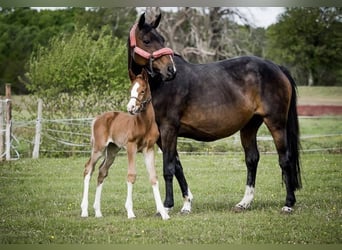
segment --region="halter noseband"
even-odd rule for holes
[[[143,58],[147,60],[149,60],[149,69],[147,69],[148,73],[153,77],[155,76],[155,72],[153,71],[153,67],[152,65],[154,60],[165,55],[172,55],[173,57],[174,53],[173,50],[169,48],[162,48],[151,53],[144,50],[138,47],[137,47],[135,34],[136,28],[138,24],[136,22],[136,25],[135,23],[130,31],[130,47],[133,48],[133,54],[137,54]]]
[[[140,104],[141,109],[140,107],[139,112],[139,113],[145,110],[147,105],[148,104],[152,101],[152,97],[149,97],[144,100],[140,100],[139,98],[132,96],[131,95],[130,99],[134,99],[138,101]]]

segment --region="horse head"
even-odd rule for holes
[[[164,39],[156,30],[159,24],[161,17],[160,13],[155,20],[150,23],[146,23],[145,18],[145,14],[142,14],[139,19],[138,23],[133,26],[130,32],[129,43],[129,64],[132,64],[132,60],[138,65],[145,68],[153,78],[158,72],[160,74],[163,80],[172,80],[175,76],[176,72],[176,68],[173,59],[173,53],[172,49],[164,47]]]

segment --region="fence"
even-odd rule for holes
[[[89,156],[90,152],[90,125],[93,118],[59,119],[53,120],[49,119],[39,118],[36,121],[26,122],[26,124],[19,122],[13,122],[13,126],[16,130],[19,127],[23,128],[25,126],[36,132],[31,141],[33,151],[32,158],[38,158],[40,153],[46,156]],[[234,134],[236,135],[213,142],[201,142],[185,138],[178,138],[178,150],[180,153],[193,154],[211,154],[242,153],[242,146],[241,148],[239,133]],[[338,152],[342,152],[342,131],[330,134],[305,134],[301,136],[302,152],[316,152],[321,151]],[[258,146],[261,153],[270,154],[276,153],[271,135],[261,135],[257,137],[258,141]],[[316,121],[322,119],[337,119],[326,117],[322,118],[318,117],[300,117],[300,122],[309,119]],[[20,151],[16,154],[20,157]],[[20,143],[20,139],[15,142]],[[54,125],[59,128],[53,128]]]
[[[90,152],[90,125],[93,117],[81,118],[44,119],[44,113],[42,107],[42,102],[38,101],[37,115],[36,119],[27,121],[18,121],[11,118],[11,100],[10,91],[6,95],[5,99],[1,99],[0,112],[0,139],[1,159],[11,160],[26,157],[39,158],[41,155],[50,157],[65,156],[89,156]],[[178,138],[178,151],[182,153],[193,154],[212,154],[243,153],[242,149],[239,134],[237,133],[230,137],[213,142],[201,142],[184,138]],[[301,134],[302,152],[310,152],[325,151],[342,153],[342,135],[341,126],[336,129],[329,131],[317,129],[313,132]],[[261,131],[258,135],[258,145],[261,153],[276,153],[272,138],[268,132],[266,127],[261,127]],[[342,116],[331,117],[300,117],[300,123],[319,123],[330,119],[337,124],[341,124]],[[334,127],[333,123],[330,127]]]

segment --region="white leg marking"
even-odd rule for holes
[[[81,204],[81,208],[82,212],[81,213],[81,217],[88,217],[88,200],[89,184],[91,176],[90,171],[84,178],[84,185],[83,198]]]
[[[193,197],[193,196],[189,188],[188,189],[188,196],[185,197],[184,200],[183,206],[181,210],[181,213],[189,213],[191,212],[191,208]]]
[[[132,198],[133,188],[133,184],[129,182],[127,182],[127,196],[126,200],[125,207],[127,211],[128,220],[136,217],[133,211],[133,202]]]
[[[155,201],[157,212],[158,214],[159,212],[163,220],[166,220],[170,218],[168,214],[163,205],[160,194],[158,181],[156,181],[157,176],[155,167],[154,162],[155,158],[154,157],[154,150],[153,148],[151,149],[143,152],[145,161],[146,168],[148,172],[151,183],[155,183],[156,184],[152,184],[153,193]]]
[[[282,212],[287,213],[292,213],[293,212],[293,208],[286,206],[285,205],[282,209]]]
[[[243,199],[235,206],[237,207],[247,209],[250,205],[254,198],[255,188],[251,186],[246,185],[245,193]]]
[[[164,207],[162,202],[159,190],[158,180],[156,183],[157,184],[152,185],[153,192],[155,200],[157,211],[158,212],[159,212],[163,220],[168,220],[170,217]]]
[[[96,218],[100,218],[102,217],[101,208],[101,196],[103,184],[102,182],[101,184],[97,186],[96,191],[94,205],[93,205],[95,212],[95,216]]]

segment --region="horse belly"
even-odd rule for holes
[[[205,112],[202,111],[198,112],[187,112],[191,115],[187,116],[183,116],[181,120],[181,126],[179,132],[179,136],[186,137],[202,141],[212,141],[230,136],[240,130],[250,120],[253,115],[252,111],[237,109],[239,108],[226,109],[228,108],[221,108],[214,111],[212,110]]]

